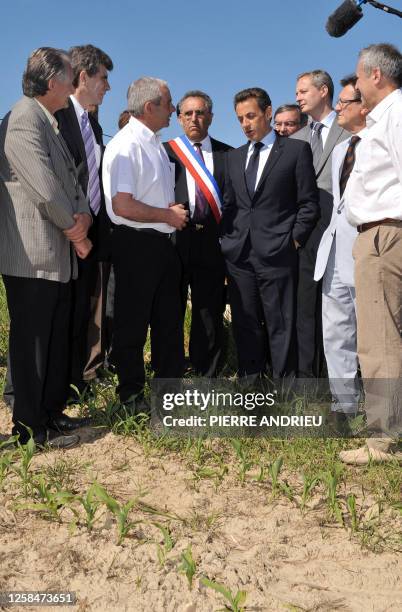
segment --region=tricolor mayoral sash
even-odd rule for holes
[[[211,209],[217,223],[221,221],[222,200],[222,196],[215,179],[199,156],[195,152],[191,143],[185,135],[183,135],[169,141],[169,145],[191,175],[205,196]]]

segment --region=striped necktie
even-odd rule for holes
[[[81,131],[86,153],[88,172],[88,182],[87,195],[89,199],[90,207],[95,216],[99,213],[101,198],[99,176],[96,160],[94,142],[92,128],[91,128],[87,112],[85,111],[81,118]]]
[[[317,166],[322,154],[323,150],[323,145],[322,136],[321,132],[324,126],[323,124],[317,121],[318,122],[312,122],[311,127],[311,147],[313,155],[313,160],[314,168],[317,169]]]
[[[341,174],[340,179],[340,197],[342,197],[355,162],[355,150],[356,146],[360,139],[360,136],[352,136],[345,156]]]

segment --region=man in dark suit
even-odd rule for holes
[[[197,186],[197,182],[185,164],[192,161],[192,155],[182,158],[182,151],[175,152],[176,142],[164,143],[170,159],[175,166],[175,201],[184,203],[190,214],[190,224],[181,232],[176,233],[176,246],[182,265],[181,294],[184,320],[187,303],[189,286],[191,290],[192,315],[189,348],[190,361],[195,374],[212,377],[216,375],[222,352],[223,330],[223,314],[225,302],[225,268],[219,242],[220,224],[204,195]],[[231,147],[210,137],[208,131],[213,118],[211,98],[202,91],[193,90],[186,93],[177,105],[177,114],[188,144],[205,165],[206,169],[213,175],[218,189],[222,193],[224,182],[225,154]],[[200,210],[200,198],[204,205]]]
[[[78,172],[80,185],[89,202],[93,221],[89,234],[93,247],[90,257],[79,261],[78,277],[73,285],[70,345],[70,383],[76,387],[81,394],[88,386],[88,379],[94,377],[96,367],[103,364],[102,334],[104,330],[106,290],[108,276],[109,264],[101,264],[110,260],[109,245],[110,222],[106,213],[100,172],[103,150],[102,129],[93,114],[89,109],[102,103],[104,95],[110,88],[108,81],[108,71],[113,70],[113,63],[109,56],[101,50],[91,45],[72,47],[69,52],[73,71],[73,80],[74,92],[70,97],[67,108],[60,110],[56,115],[60,130],[74,159]],[[101,312],[100,321],[94,317],[97,310]],[[74,398],[74,390],[70,392]]]
[[[313,159],[319,193],[320,217],[304,248],[300,253],[299,264],[299,276],[297,298],[298,373],[301,378],[319,377],[322,371],[324,358],[322,335],[321,307],[321,282],[314,281],[314,272],[318,247],[322,236],[330,221],[333,208],[331,163],[333,150],[336,145],[350,136],[348,132],[338,125],[332,104],[334,89],[333,81],[328,73],[322,70],[316,70],[298,75],[296,90],[296,98],[302,112],[312,117],[310,123],[290,137],[310,143],[313,153]]]
[[[269,95],[261,88],[251,88],[239,92],[234,99],[235,112],[249,142],[241,147],[228,153],[224,200],[222,251],[226,261],[229,278],[229,296],[232,312],[233,329],[237,347],[239,375],[251,380],[265,373],[267,358],[267,335],[269,340],[274,379],[294,375],[296,370],[296,356],[294,348],[295,294],[297,267],[297,249],[304,245],[314,226],[318,215],[317,201],[318,197],[310,146],[305,143],[276,135],[271,126],[272,109]]]

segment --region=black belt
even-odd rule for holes
[[[402,223],[402,221],[396,219],[386,218],[381,220],[365,223],[357,226],[357,229],[358,233],[361,233],[378,226],[382,225],[393,224],[397,224]]]
[[[168,233],[164,232],[151,228],[139,228],[128,226],[121,226],[119,227],[124,227],[126,229],[133,230],[137,232],[145,233],[160,237],[165,238],[170,240],[175,233],[175,232]]]

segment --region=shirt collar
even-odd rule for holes
[[[263,143],[264,147],[266,147],[270,146],[274,144],[276,138],[276,134],[274,130],[272,128],[271,131],[259,142]],[[254,148],[255,143],[254,141],[250,141],[249,148],[249,152],[251,152]]]
[[[34,98],[34,99],[43,111],[45,113],[46,117],[57,135],[59,132],[58,127],[58,123],[56,119],[53,114],[51,114],[48,110],[43,104],[39,102],[37,98]]]
[[[401,89],[396,89],[386,96],[382,101],[377,104],[374,108],[367,116],[366,120],[368,127],[372,126],[372,125],[380,120],[382,116],[385,112],[396,100],[400,96],[402,96]]]
[[[78,118],[81,119],[83,114],[86,112],[86,111],[74,95],[70,95],[70,99],[73,105],[76,112]]]
[[[336,117],[336,113],[335,110],[331,110],[329,114],[321,120],[320,121],[321,124],[329,129],[331,128],[333,122]]]
[[[160,145],[160,139],[159,135],[155,133],[150,129],[143,123],[137,119],[135,117],[131,116],[128,124],[132,132],[137,136],[143,139],[156,145]]]
[[[211,140],[208,134],[207,135],[202,141],[188,139],[191,144],[194,145],[198,141],[201,145],[203,151],[212,152],[212,147]]]

